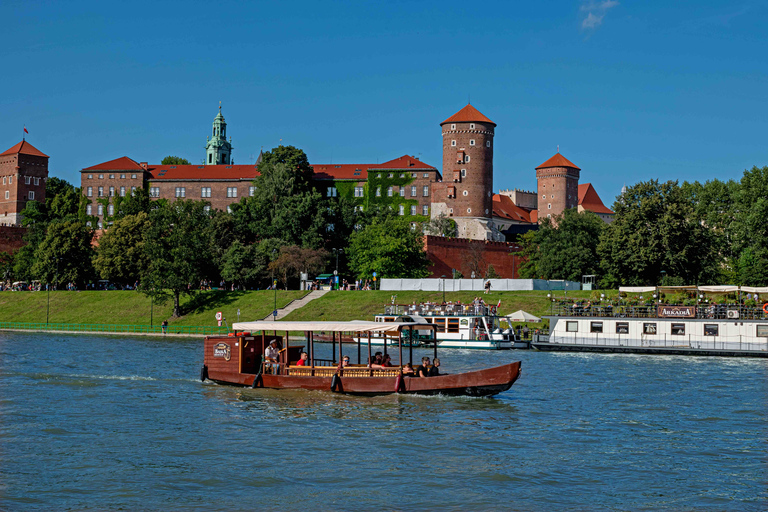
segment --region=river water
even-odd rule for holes
[[[523,376],[510,390],[492,399],[393,396],[366,398],[340,396],[325,392],[251,390],[199,382],[203,342],[193,339],[0,333],[0,509],[10,510],[462,510],[768,510],[768,360],[655,356],[442,350],[442,369],[453,372],[522,360]],[[329,346],[317,345],[319,358]]]

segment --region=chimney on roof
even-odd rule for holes
[[[148,167],[148,162],[141,162],[140,165],[142,168],[146,170]]]

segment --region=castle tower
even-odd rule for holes
[[[230,165],[232,148],[231,143],[226,140],[226,123],[221,113],[221,105],[219,105],[219,111],[213,122],[212,134],[212,138],[208,139],[206,147],[206,165],[216,165],[223,164]]]
[[[544,218],[562,214],[565,209],[578,207],[578,183],[580,175],[580,168],[568,160],[558,152],[551,158],[536,168],[536,172],[538,187],[538,218],[540,223]]]
[[[443,214],[456,220],[460,237],[473,239],[498,240],[501,235],[493,227],[491,220],[492,215],[494,135],[496,124],[469,104],[441,123],[443,143],[443,182],[440,187],[435,188],[432,211],[432,218]]]
[[[13,226],[20,225],[22,218],[21,212],[25,207],[28,201],[37,201],[45,204],[45,188],[48,177],[48,163],[49,157],[24,140],[0,154],[0,225],[8,225]]]

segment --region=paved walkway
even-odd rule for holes
[[[283,308],[277,310],[277,315],[275,319],[279,320],[283,318],[291,312],[302,307],[311,301],[320,297],[329,292],[331,290],[316,290],[311,292],[302,298],[297,300],[294,300],[289,303]],[[268,321],[273,320],[273,316],[271,313],[261,320]]]

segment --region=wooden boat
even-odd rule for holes
[[[201,380],[209,379],[215,382],[257,388],[322,390],[355,395],[379,395],[397,393],[431,395],[491,396],[508,390],[521,374],[520,361],[492,368],[456,374],[448,374],[432,377],[411,377],[403,375],[404,359],[403,333],[417,330],[434,329],[433,325],[413,322],[389,322],[385,323],[365,321],[339,322],[308,322],[260,321],[233,323],[234,332],[227,336],[206,336],[204,344],[204,364],[201,370]],[[369,368],[367,363],[371,355],[371,344],[367,342],[367,357],[363,359],[361,340],[381,333],[397,334],[397,344],[390,347],[394,350],[396,346],[401,365],[385,368]],[[336,358],[336,343],[341,354],[341,333],[353,333],[357,339],[357,364],[340,367]],[[332,359],[318,359],[314,352],[314,334],[330,332],[334,340]],[[277,364],[263,361],[264,350],[274,340],[281,347]],[[292,343],[287,335],[292,332],[303,332],[306,345]],[[296,365],[302,351],[306,351],[309,357],[307,366]],[[406,347],[408,360],[413,364],[412,347]],[[436,356],[437,345],[433,343]]]

